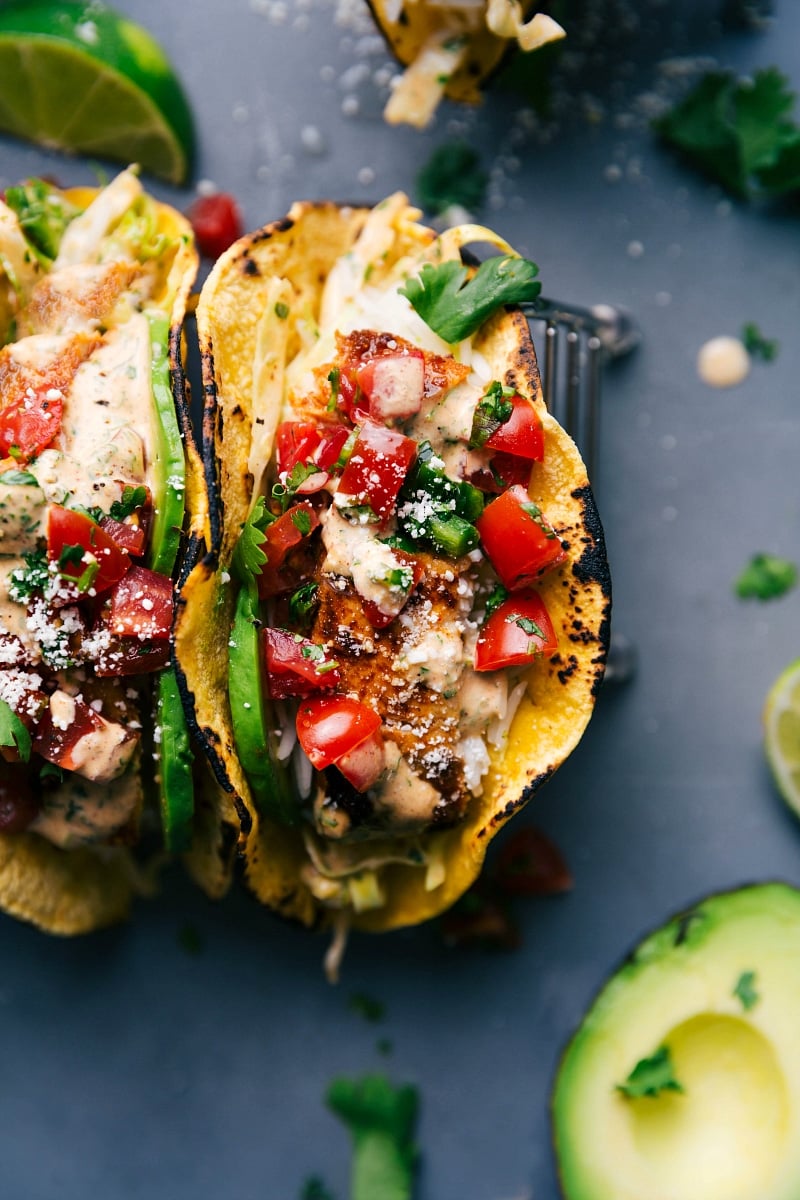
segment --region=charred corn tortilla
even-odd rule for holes
[[[252,505],[257,484],[250,470],[254,431],[266,455],[280,415],[279,405],[263,405],[264,371],[280,373],[318,322],[324,284],[337,261],[351,252],[369,212],[328,203],[298,203],[286,217],[239,241],[219,260],[203,290],[197,312],[205,391],[205,457],[211,494],[212,550],[190,575],[182,591],[175,643],[198,733],[226,796],[217,813],[222,828],[239,833],[247,884],[261,901],[286,916],[312,926],[330,917],[304,884],[300,873],[307,858],[301,833],[259,814],[236,752],[228,696],[228,645],[237,587],[229,572],[233,550]],[[449,907],[477,878],[490,840],[572,751],[588,722],[603,673],[609,629],[610,587],[601,528],[584,468],[575,445],[545,410],[535,356],[526,320],[517,310],[497,313],[475,335],[475,350],[486,358],[494,378],[532,398],[545,424],[545,461],[536,465],[536,498],[568,550],[568,563],[545,578],[540,587],[558,635],[559,653],[530,667],[526,694],[513,720],[503,752],[494,754],[482,797],[473,799],[465,818],[448,831],[425,834],[444,868],[435,887],[424,870],[398,863],[380,868],[386,902],[381,907],[353,915],[354,926],[377,931],[424,921]],[[496,236],[470,226],[439,238],[416,223],[417,211],[401,207],[394,218],[392,246],[376,258],[375,273],[391,273],[400,264],[457,257],[462,244]],[[291,314],[284,344],[258,344],[276,294],[289,297]]]
[[[134,894],[149,889],[136,864],[126,836],[64,850],[37,833],[28,831],[0,835],[0,908],[51,933],[65,935],[82,934],[125,918]],[[186,544],[191,554],[208,536],[208,505],[202,465],[194,444],[189,420],[188,391],[182,368],[182,324],[198,263],[191,227],[182,215],[166,204],[153,202],[155,215],[154,238],[169,246],[171,252],[158,264],[150,302],[169,316],[169,369],[186,460]],[[14,245],[5,240],[6,257],[0,261],[0,317],[14,319],[22,296],[35,285],[42,266],[30,258],[21,273],[7,251]],[[142,808],[145,784],[142,758],[153,754],[152,731],[140,754],[133,779],[130,773],[106,785],[105,799],[112,805],[118,788],[134,788],[137,793],[137,810]],[[73,188],[62,193],[68,203],[83,211],[100,195],[101,188]],[[8,209],[0,216],[8,221]]]
[[[552,18],[537,12],[526,13],[532,6],[523,6],[516,0],[481,0],[477,3],[432,3],[427,0],[369,0],[373,16],[396,57],[406,70],[397,83],[384,111],[385,118],[390,124],[406,123],[420,127],[427,125],[443,95],[457,102],[476,104],[480,101],[482,89],[500,65],[511,45],[516,42],[524,52],[529,52],[564,36],[564,30]]]

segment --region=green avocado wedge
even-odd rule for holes
[[[148,562],[150,569],[164,574],[171,574],[180,548],[185,511],[186,470],[184,446],[176,413],[169,372],[169,321],[163,314],[155,311],[147,313],[151,350],[151,388],[154,410],[156,453],[153,465],[153,497],[154,517]],[[158,677],[155,690],[156,722],[160,732],[158,785],[164,842],[167,850],[176,853],[189,850],[194,815],[192,763],[189,734],[174,669],[166,668]]]
[[[265,691],[260,664],[258,597],[255,584],[241,587],[238,597],[229,646],[229,693],[233,728],[237,751],[260,810],[285,824],[297,824],[300,809],[292,800],[287,773],[280,765],[272,743],[276,721],[271,716],[271,704]]]
[[[646,938],[599,993],[566,1050],[559,1067],[552,1097],[553,1131],[562,1189],[566,1200],[798,1200],[800,1188],[800,891],[783,883],[766,883],[708,897]]]

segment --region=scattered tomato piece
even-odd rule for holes
[[[209,196],[199,197],[191,206],[186,214],[193,228],[198,247],[202,255],[213,260],[217,258],[243,234],[243,224],[240,209],[232,195],[220,191]]]

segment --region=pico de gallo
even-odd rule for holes
[[[182,279],[180,255],[193,259],[187,233],[173,236],[162,228],[156,203],[144,193],[136,173],[128,169],[98,193],[66,193],[38,179],[8,190],[0,207],[0,307],[7,317],[0,363],[0,834],[34,833],[67,850],[83,843],[136,841],[145,798],[144,758],[157,761],[146,773],[155,780],[175,772],[161,760],[159,726],[153,727],[154,705],[173,723],[183,721],[179,703],[169,701],[170,638],[174,604],[172,577],[184,519],[185,455],[169,383],[168,342],[171,308]],[[167,843],[180,843],[187,831],[188,750],[181,745],[185,778],[169,798],[162,795]]]

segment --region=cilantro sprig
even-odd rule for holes
[[[267,562],[267,556],[262,547],[266,539],[264,529],[276,519],[265,507],[264,497],[259,497],[247,520],[243,525],[232,558],[231,566],[233,572],[241,583],[248,584],[257,576],[261,574],[263,567]]]
[[[411,1085],[396,1087],[381,1074],[356,1079],[340,1078],[333,1081],[327,1093],[327,1104],[349,1129],[354,1145],[352,1172],[351,1200],[411,1200],[418,1153],[414,1141],[418,1104],[418,1091]]]
[[[479,157],[472,146],[463,140],[444,142],[436,148],[417,176],[417,193],[422,207],[428,212],[437,216],[451,206],[459,206],[474,211],[480,208],[484,201],[487,183],[487,175],[480,165]]]
[[[417,276],[409,278],[399,290],[429,327],[449,344],[454,344],[471,335],[499,308],[505,305],[536,300],[542,286],[536,279],[538,267],[529,261],[510,254],[486,259],[470,279],[466,267],[454,259],[437,265],[425,263]]]
[[[7,747],[15,747],[23,761],[27,762],[30,758],[31,746],[31,736],[25,725],[5,700],[0,699],[0,745]]]
[[[735,195],[744,198],[757,194],[773,198],[800,190],[800,128],[792,117],[795,99],[787,78],[775,67],[758,70],[752,78],[739,78],[731,71],[712,71],[706,74],[686,97],[654,125],[660,135],[696,166]]]
[[[662,1045],[653,1055],[638,1061],[623,1084],[616,1084],[616,1090],[629,1099],[648,1097],[655,1098],[665,1091],[681,1093],[685,1090],[675,1076],[670,1050],[668,1046]]]
[[[735,592],[740,599],[757,599],[763,601],[779,598],[795,587],[798,581],[798,569],[793,562],[771,554],[760,553],[753,556],[736,581]]]

